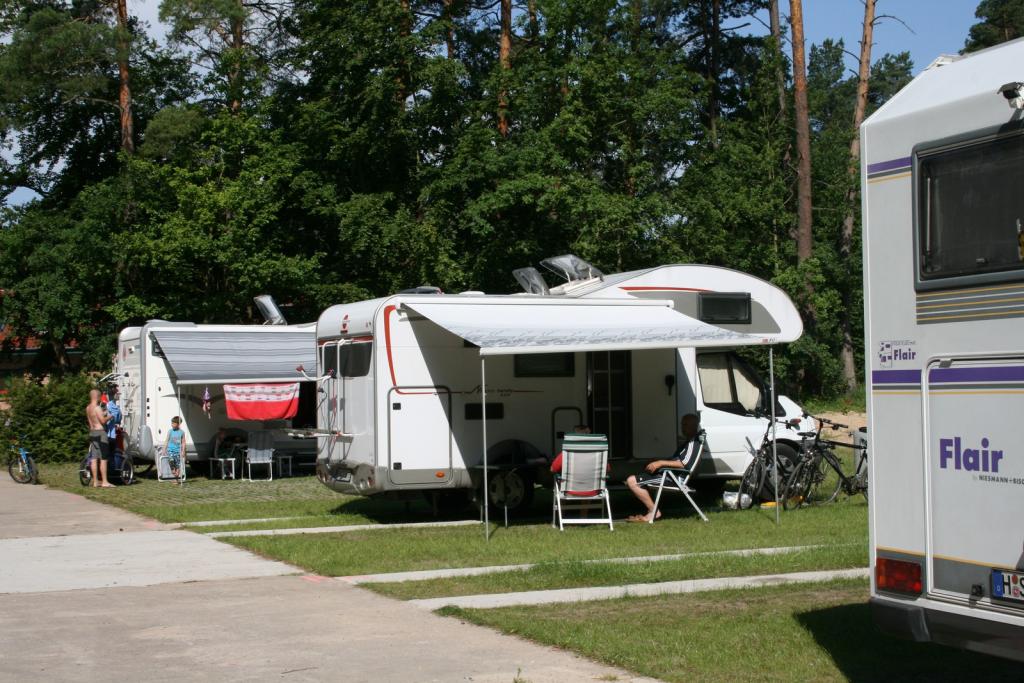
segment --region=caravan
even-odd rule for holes
[[[318,432],[318,475],[327,486],[342,493],[369,495],[393,492],[447,493],[441,498],[458,502],[483,485],[485,460],[490,501],[513,509],[528,504],[536,483],[546,483],[549,459],[558,451],[561,436],[583,422],[609,438],[612,478],[620,480],[641,466],[636,462],[664,457],[676,448],[679,418],[689,412],[702,414],[710,455],[701,475],[718,482],[741,476],[751,458],[747,438],[760,442],[770,402],[765,381],[733,351],[737,347],[788,342],[799,338],[803,326],[796,308],[781,290],[757,278],[723,268],[679,265],[605,276],[576,257],[566,256],[544,262],[566,281],[551,289],[534,268],[515,271],[524,292],[516,295],[485,295],[477,291],[454,295],[405,294],[331,307],[320,316],[317,327]],[[800,408],[784,398],[776,413],[799,419]],[[780,441],[780,454],[797,445]]]
[[[1024,532],[1018,522],[1024,515],[1024,449],[1020,424],[1024,406],[1024,162],[1024,40],[961,57],[941,57],[865,122],[862,129],[864,273],[869,400],[871,597],[874,619],[884,630],[921,641],[933,641],[1024,660]]]
[[[204,460],[212,455],[214,437],[220,427],[239,435],[256,430],[276,427],[276,448],[281,451],[312,456],[316,443],[309,438],[295,439],[288,435],[288,427],[311,427],[314,422],[315,388],[310,382],[300,383],[298,413],[294,419],[278,423],[228,420],[223,385],[277,382],[296,382],[303,379],[295,369],[298,365],[314,363],[315,325],[213,325],[153,320],[142,326],[124,328],[119,335],[115,371],[121,402],[125,450],[136,461],[156,462],[156,447],[164,442],[172,416],[182,416],[189,461]]]

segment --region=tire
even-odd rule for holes
[[[782,499],[784,510],[795,510],[807,502],[813,481],[813,471],[814,465],[812,461],[803,460],[794,468],[783,490]]]
[[[119,474],[122,485],[131,485],[134,481],[134,465],[130,456],[124,455],[122,458],[121,466],[119,470]]]
[[[765,473],[766,469],[759,455],[751,461],[740,480],[738,506],[739,506],[745,493],[752,501],[752,505],[756,505],[759,501],[760,492],[764,483]]]
[[[842,488],[842,481],[835,471],[823,457],[817,457],[818,466],[809,496],[812,504],[824,504],[834,502]]]
[[[79,471],[79,481],[82,486],[87,487],[91,485],[92,479],[92,475],[89,463],[90,462],[88,456],[81,461]]]
[[[20,484],[32,484],[36,483],[38,475],[38,471],[34,462],[31,456],[26,456],[26,461],[23,461],[20,455],[12,455],[8,461],[8,471],[11,479]]]
[[[792,474],[796,465],[799,461],[800,457],[796,449],[788,444],[779,442],[776,450],[779,467],[778,481],[780,497],[789,478]],[[775,500],[775,485],[774,468],[772,454],[769,449],[766,460],[763,482],[759,492],[759,497],[754,500]]]
[[[510,514],[517,514],[528,508],[533,501],[535,490],[533,479],[520,469],[513,469],[505,471],[499,471],[489,477],[489,499],[491,510],[496,512],[503,511],[506,505]]]

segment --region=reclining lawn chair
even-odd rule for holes
[[[566,434],[563,441],[562,472],[556,473],[553,497],[553,525],[564,531],[564,524],[606,524],[613,530],[613,523],[609,497],[606,485],[606,475],[608,456],[608,438],[603,435]],[[565,518],[564,511],[565,506],[577,506],[585,509],[596,508],[608,511],[606,516]]]
[[[691,496],[697,491],[687,485],[693,473],[697,468],[705,451],[705,432],[702,428],[696,438],[696,445],[690,448],[690,451],[681,468],[663,468],[654,473],[662,476],[650,479],[640,484],[646,488],[657,491],[654,502],[654,509],[651,515],[650,523],[654,522],[657,514],[661,496],[664,491],[670,491],[680,493],[684,496],[703,521],[708,522],[708,519]]]

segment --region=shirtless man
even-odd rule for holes
[[[110,417],[100,403],[101,392],[93,388],[90,392],[90,401],[86,408],[86,415],[89,427],[89,453],[93,487],[113,487],[108,480],[109,441],[107,435],[106,424]]]

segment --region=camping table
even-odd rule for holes
[[[292,465],[292,455],[279,454],[275,453],[273,457],[278,470],[278,477],[283,477],[283,465],[286,460],[287,462],[289,477],[293,476]]]

